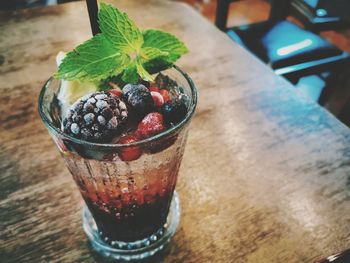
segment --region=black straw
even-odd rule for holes
[[[101,32],[98,23],[98,9],[97,0],[86,0],[89,16],[92,32],[93,35],[95,35]]]

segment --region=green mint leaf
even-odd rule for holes
[[[135,84],[139,81],[139,77],[136,66],[136,61],[132,61],[134,62],[130,63],[124,71],[122,76],[122,80],[127,83],[130,83]]]
[[[143,63],[149,61],[153,59],[161,57],[166,58],[168,55],[169,57],[169,52],[165,51],[162,51],[157,48],[151,47],[143,47],[140,52],[140,56],[142,64]]]
[[[154,74],[172,67],[173,65],[173,63],[169,62],[165,59],[161,57],[148,61],[143,64],[143,66],[150,74]]]
[[[99,25],[102,33],[112,42],[114,46],[126,53],[131,54],[139,51],[143,43],[143,37],[141,32],[132,20],[130,20],[126,13],[121,12],[110,5],[101,2],[100,10],[98,14],[99,21]]]
[[[56,78],[68,80],[93,81],[98,81],[105,80],[113,76],[122,82],[132,83],[136,83],[141,79],[152,82],[154,78],[151,74],[157,73],[172,66],[175,61],[182,55],[188,52],[186,46],[174,36],[168,33],[158,30],[153,29],[142,32],[138,29],[133,21],[124,13],[107,4],[101,3],[101,7],[98,15],[100,28],[102,33],[97,35],[80,45],[73,51],[69,52],[59,67],[58,71],[55,75]]]
[[[164,58],[167,62],[171,63],[175,62],[182,55],[188,52],[188,50],[183,42],[182,42],[173,35],[169,33],[154,29],[150,29],[143,32],[144,42],[141,49],[152,47],[150,48],[155,48],[163,52],[167,52],[169,54]]]
[[[137,72],[140,77],[144,80],[149,81],[153,81],[154,79],[154,77],[144,68],[142,63],[141,60],[137,60],[136,63]]]
[[[139,82],[140,78],[147,81],[154,81],[154,77],[145,69],[140,58],[138,58],[130,64],[128,66],[124,71],[122,76],[122,80],[127,83],[130,83],[135,84]]]
[[[169,63],[166,63],[169,52],[165,51],[162,51],[156,48],[152,47],[143,47],[141,50],[140,58],[138,66],[138,72],[143,79],[148,81],[152,81],[155,79],[149,74],[153,74],[170,67],[173,64]]]
[[[123,81],[127,82],[128,83],[134,83],[134,84],[138,82],[140,77],[145,80],[149,81],[153,81],[154,77],[148,73],[144,66],[144,64],[157,58],[163,58],[167,56],[169,52],[164,52],[157,49],[155,48],[147,47],[142,49],[138,57],[131,63],[128,66],[125,70],[122,77]]]
[[[102,34],[98,34],[77,47],[66,55],[59,67],[58,71],[54,76],[59,79],[87,81],[97,81],[122,72],[131,59],[127,55],[122,53]]]

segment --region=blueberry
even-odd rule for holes
[[[125,101],[127,101],[129,96],[131,93],[132,92],[137,89],[143,90],[147,89],[144,85],[140,85],[136,84],[137,85],[132,84],[128,84],[124,86],[122,90],[123,95],[123,99],[124,97]]]
[[[187,113],[187,107],[185,101],[181,99],[177,99],[166,102],[162,107],[162,112],[166,122],[170,125],[170,123],[175,124],[183,120]]]
[[[152,111],[153,111],[154,107],[154,103],[151,94],[147,88],[143,85],[141,84],[137,85],[127,84],[123,89],[123,97],[128,104],[131,110],[132,110],[138,114],[143,115],[143,116]]]

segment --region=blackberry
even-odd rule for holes
[[[161,73],[160,73],[156,76],[155,81],[159,89],[173,90],[172,89],[178,86],[176,81],[173,80],[168,76]]]
[[[183,95],[183,97],[172,100],[165,103],[162,107],[162,111],[165,121],[169,124],[175,124],[181,121],[186,116],[187,112],[187,107],[185,98]]]
[[[120,127],[124,124],[128,116],[128,112],[125,103],[116,96],[112,94],[104,92],[97,92],[83,97],[70,107],[63,121],[63,131],[73,137],[93,142],[104,142],[110,140],[116,133],[120,131]]]
[[[143,116],[153,111],[154,107],[154,104],[153,99],[149,90],[144,85],[140,84],[132,85],[134,84],[129,84],[125,85],[122,91],[124,100],[126,101],[130,108],[132,110],[136,113]]]

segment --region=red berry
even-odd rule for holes
[[[115,88],[113,89],[112,89],[108,91],[109,93],[114,95],[120,98],[122,96],[122,92],[120,88]]]
[[[160,108],[164,103],[164,100],[162,96],[159,92],[151,91],[151,95],[153,99],[154,103],[155,106]]]
[[[169,92],[167,90],[163,89],[158,92],[162,95],[164,102],[164,103],[168,102],[170,99]]]
[[[119,158],[123,161],[131,161],[136,160],[142,155],[142,151],[140,147],[138,146],[130,146],[128,147],[123,147],[118,153]],[[131,135],[133,134],[129,135],[126,135],[120,138],[118,142],[120,144],[127,144],[132,143],[138,141],[139,138],[135,135]]]
[[[160,91],[158,87],[153,85],[149,88],[150,92],[159,92]]]
[[[163,115],[157,112],[153,112],[148,114],[147,114],[139,124],[136,133],[142,138],[147,138],[155,135],[160,133],[165,130]]]

